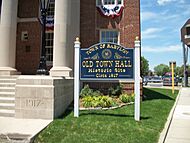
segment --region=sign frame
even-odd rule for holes
[[[85,81],[106,81],[104,82],[109,81],[134,81],[135,79],[135,52],[134,48],[128,48],[124,47],[124,46],[109,42],[100,42],[102,43],[98,43],[93,45],[88,48],[81,48],[80,51],[80,58],[79,62],[80,66],[79,70],[80,72],[80,80]],[[101,46],[102,45],[108,45],[108,44],[113,46],[117,46],[127,51],[128,49],[131,53],[130,54],[131,57],[130,57],[132,60],[131,66],[132,64],[132,66],[130,70],[132,70],[132,74],[131,72],[132,78],[128,77],[130,78],[125,77],[121,78],[122,77],[112,78],[114,77],[107,78],[109,77],[103,78],[105,77],[99,78],[94,78],[96,77],[90,78],[84,78],[81,76],[82,72],[82,64],[81,66],[82,61],[80,60],[82,60],[82,56],[81,52],[85,52],[86,50],[86,52],[92,48]],[[98,50],[100,49],[96,49],[97,54],[98,52]],[[114,61],[117,59],[111,59]],[[113,74],[112,72],[109,74]],[[113,48],[112,51],[113,53]],[[125,69],[127,68],[126,66]],[[107,49],[106,47],[105,49]],[[113,66],[112,68],[114,68]]]
[[[140,41],[138,37],[137,36],[134,42],[135,44],[133,55],[133,65],[134,83],[135,100],[134,109],[134,117],[135,121],[140,121],[140,86],[140,48],[141,46]],[[81,44],[78,37],[77,36],[74,47],[75,49],[75,55],[74,62],[75,60],[74,69],[74,117],[79,117],[79,101],[80,83],[80,61],[81,57],[80,50],[80,44]],[[97,81],[96,79],[95,81]],[[127,82],[127,79],[126,80]]]

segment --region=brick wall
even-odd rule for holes
[[[126,47],[134,47],[134,40],[136,36],[140,36],[140,11],[139,0],[124,0],[124,7],[123,14],[119,17],[113,19],[102,16],[99,12],[96,7],[96,0],[81,0],[80,15],[80,36],[82,47],[88,47],[94,44],[99,42],[99,35],[100,29],[117,29],[120,33],[120,44]],[[39,22],[23,22],[18,24],[17,31],[17,35],[16,68],[23,74],[35,74],[37,68],[39,63],[41,38],[40,37],[40,27]],[[39,0],[19,0],[18,13],[18,18],[37,18],[39,13]],[[28,31],[29,40],[25,41],[21,41],[21,31]]]
[[[113,19],[102,16],[99,12],[96,7],[96,0],[91,1],[93,0],[88,1],[84,0],[81,0],[81,10],[80,33],[80,37],[82,45],[80,46],[84,47],[88,47],[95,44],[99,42],[99,33],[100,29],[117,29],[120,33],[120,44],[126,47],[133,48],[134,46],[134,40],[136,36],[140,36],[140,1],[138,0],[124,0],[124,9],[122,15]]]
[[[125,46],[123,47],[133,48],[134,46],[134,41],[136,36],[137,36],[141,37],[140,30],[140,0],[124,0],[124,9],[122,15],[113,19],[101,15],[97,9],[96,6],[96,0],[81,0],[81,4],[80,23],[80,33],[81,47],[86,48],[91,46],[99,42],[100,36],[99,38],[100,29],[115,29],[119,31],[120,35],[120,45]],[[115,86],[119,83],[115,83],[91,82],[84,82],[84,84],[89,84],[90,87],[96,89],[103,90],[103,91],[107,89],[111,86]],[[130,94],[134,92],[134,82],[125,82],[127,83],[122,83],[124,86],[124,91]],[[141,85],[141,96],[142,94],[142,83]]]
[[[129,94],[130,96],[133,92],[134,94],[134,82],[131,81],[127,82],[120,82],[122,83],[111,81],[113,82],[83,82],[82,87],[86,86],[84,85],[90,85],[88,86],[92,89],[101,91],[103,94],[108,95],[109,92],[108,91],[110,87],[115,88],[118,86],[120,86],[121,83],[122,87],[122,90],[123,92]],[[142,83],[141,81],[140,91],[141,97],[143,94],[143,89],[142,91],[143,87]]]
[[[40,53],[41,37],[41,28],[39,23],[37,19],[39,14],[39,0],[19,0],[18,3],[18,17],[20,22],[18,22],[17,27],[17,34],[16,53],[16,69],[22,73],[23,74],[35,74],[39,64]],[[21,40],[22,32],[27,32],[28,34],[28,40]],[[23,22],[26,21],[28,22]]]
[[[16,67],[18,71],[22,72],[22,74],[35,74],[39,64],[40,50],[41,37],[40,24],[37,22],[25,22],[23,23],[18,23],[17,30],[17,40],[16,59]],[[21,35],[22,31],[27,31],[28,33],[28,40],[26,41],[22,41],[21,39]]]
[[[18,0],[18,17],[21,18],[29,18],[38,17],[39,11],[39,0]]]

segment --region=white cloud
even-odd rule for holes
[[[142,32],[142,39],[149,39],[158,37],[158,32],[160,32],[164,29],[158,28],[149,28],[143,31]]]
[[[158,4],[163,6],[164,5],[168,3],[174,2],[183,3],[186,1],[182,0],[157,0],[157,2]]]
[[[156,53],[171,52],[180,52],[182,49],[181,45],[168,45],[170,46],[159,47],[155,47],[143,46],[142,49],[143,52],[149,52]]]
[[[157,0],[157,3],[160,5],[164,5],[171,2],[176,1],[174,0]]]
[[[152,19],[157,17],[157,14],[152,12],[141,12],[141,20],[144,21]]]
[[[175,22],[175,24],[177,19],[178,21],[181,17],[181,12],[180,14],[172,13],[168,10],[165,10],[165,11],[154,13],[156,12],[146,11],[141,12],[141,19],[142,23],[147,22],[156,23],[160,23],[167,22],[167,24],[169,19],[171,24],[171,22]]]

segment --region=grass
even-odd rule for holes
[[[67,111],[65,115],[62,117],[53,121],[47,128],[38,135],[34,142],[37,143],[157,143],[159,138],[160,133],[164,127],[166,121],[170,111],[175,101],[177,95],[177,91],[173,96],[171,90],[165,89],[146,89],[146,87],[143,91],[145,96],[144,100],[141,104],[141,121],[137,123],[134,119],[134,105],[127,106],[117,109],[113,110],[101,111],[80,111],[80,118],[73,118],[73,111]]]

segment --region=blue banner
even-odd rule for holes
[[[116,44],[112,43],[101,43],[90,47],[91,48],[85,49],[81,49],[80,52],[80,79],[83,80],[109,80],[134,79],[134,48],[126,48]]]

